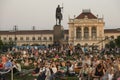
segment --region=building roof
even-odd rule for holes
[[[116,28],[118,29],[106,29],[105,28],[104,33],[120,33],[120,28]]]
[[[14,34],[19,35],[25,35],[38,34],[53,34],[55,32],[52,30],[22,30],[18,31],[14,32],[16,31],[0,31],[0,35],[16,35]],[[68,30],[64,30],[64,33],[67,34],[68,34]]]
[[[0,35],[8,35],[6,34],[11,35],[16,35],[14,34],[18,35],[22,34],[20,35],[33,34],[53,34],[53,30],[22,30],[18,31],[14,32],[16,31],[0,31]]]
[[[97,17],[93,14],[92,14],[90,10],[83,10],[81,14],[76,17],[76,19],[82,19],[86,18],[91,19],[97,19]]]
[[[38,34],[52,34],[53,36],[54,31],[52,30],[21,30],[19,31],[15,31],[17,32],[11,31],[0,31],[0,35],[16,35],[14,34],[19,35],[25,35]],[[104,29],[104,33],[120,33],[120,28],[116,28],[118,29]],[[69,34],[69,30],[65,29],[67,30],[64,30],[64,34]]]

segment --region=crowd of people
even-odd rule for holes
[[[19,75],[21,74],[23,69],[22,66],[29,66],[33,68],[30,70],[28,70],[29,72],[32,76],[36,76],[35,80],[59,80],[57,79],[64,80],[62,79],[67,80],[66,76],[67,77],[76,77],[80,80],[120,80],[120,55],[119,53],[109,54],[107,52],[103,53],[99,53],[102,51],[100,49],[99,52],[95,53],[92,49],[86,48],[87,49],[83,49],[80,47],[75,47],[71,45],[65,45],[61,47],[59,46],[55,46],[47,48],[41,49],[34,48],[30,49],[18,49],[14,48],[10,51],[9,51],[4,54],[0,54],[0,77],[1,79],[4,78],[3,71],[12,70],[13,68],[13,74],[17,74]]]

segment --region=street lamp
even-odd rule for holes
[[[15,45],[16,47],[16,43],[17,37],[16,36],[17,26],[15,25],[13,29],[14,29],[15,37],[14,36]]]

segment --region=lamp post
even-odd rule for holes
[[[13,66],[11,69],[11,80],[13,80]]]
[[[15,45],[16,47],[16,40],[17,40],[16,36],[17,26],[15,24],[14,28],[15,38],[14,36]]]

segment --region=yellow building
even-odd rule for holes
[[[24,45],[32,45],[36,44],[43,45],[47,45],[47,47],[50,43],[50,45],[53,44],[54,40],[54,36],[53,33],[54,35],[54,30],[20,30],[16,31],[15,32],[13,31],[0,31],[0,39],[4,42],[8,42],[12,41],[17,43],[15,44],[19,46]],[[65,36],[64,40],[61,40],[64,41],[66,44],[68,40],[68,30],[65,30],[64,33],[64,38]]]
[[[99,18],[98,15],[96,16],[88,9],[84,10],[83,9],[82,13],[73,19],[69,19],[69,44],[78,45],[76,44],[81,44],[83,46],[87,44],[90,46],[92,45],[96,45],[100,48],[104,47],[106,43],[108,43],[110,40],[110,38],[111,38],[116,39],[118,35],[119,37],[120,35],[120,29],[104,29],[105,23],[103,18]],[[109,39],[105,40],[107,39],[105,38],[109,38]]]
[[[75,45],[80,44],[83,46],[87,44],[90,45],[96,45],[100,47],[100,48],[105,46],[106,41],[104,41],[106,37],[111,37],[115,39],[116,38],[118,37],[116,36],[120,36],[120,29],[104,29],[105,23],[104,19],[102,18],[98,18],[98,16],[96,16],[89,10],[83,10],[82,13],[73,19],[69,19],[68,26],[69,24],[69,26],[68,30],[64,30],[64,38],[62,40],[63,43],[66,44],[71,44]],[[0,38],[3,42],[7,42],[11,41],[11,40],[16,42],[16,44],[20,46],[20,45],[27,44],[31,45],[36,44],[42,44],[40,45],[44,44],[46,45],[53,44],[54,42],[54,32],[56,31],[52,30],[19,30],[14,32],[8,31],[0,31]]]
[[[16,44],[20,46],[23,45],[28,45],[26,44],[30,45],[37,44],[41,44],[42,45],[43,44],[48,45],[49,44],[53,44],[53,31],[51,30],[24,30],[20,31],[16,31],[14,32],[8,31],[0,31],[0,37],[3,42],[15,41],[14,42],[16,41]]]
[[[73,19],[69,19],[69,24],[68,22],[69,26],[69,43],[73,43],[75,45],[79,43],[82,45],[88,44],[91,45],[95,44],[104,39],[104,27],[105,23],[103,19],[104,18],[99,18],[96,16],[92,14],[90,10],[83,10],[82,13],[75,18]]]

